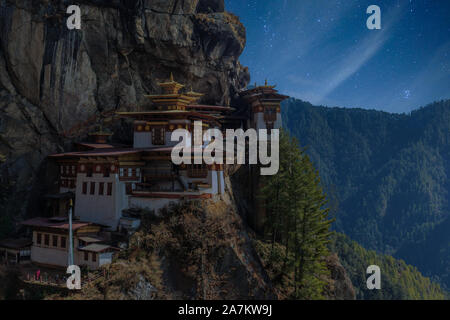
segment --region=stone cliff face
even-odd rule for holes
[[[70,141],[82,138],[104,117],[117,110],[137,110],[147,103],[143,95],[158,91],[157,82],[168,78],[171,71],[177,81],[192,85],[194,90],[205,94],[203,103],[225,103],[236,96],[237,91],[246,85],[249,80],[248,70],[240,65],[238,59],[245,46],[245,29],[236,17],[224,11],[224,0],[91,0],[79,1],[82,15],[81,30],[69,30],[66,26],[66,10],[69,3],[63,0],[0,0],[0,151],[8,160],[3,164],[2,177],[8,176],[15,181],[13,198],[19,202],[9,201],[10,208],[20,209],[22,216],[33,202],[29,195],[41,193],[39,188],[48,189],[45,185],[45,174],[42,167],[48,154],[66,149]]]

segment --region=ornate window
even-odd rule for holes
[[[277,118],[277,108],[274,106],[267,106],[269,107],[265,107],[264,112],[264,120],[267,122],[275,122]]]
[[[195,164],[193,165],[189,165],[188,168],[188,176],[192,178],[203,178],[207,177],[208,173],[208,169],[206,165],[204,164]]]
[[[152,144],[155,145],[164,145],[165,143],[165,128],[163,127],[159,127],[155,128],[152,128]]]
[[[87,165],[87,177],[92,177],[93,173],[93,166],[91,165]]]

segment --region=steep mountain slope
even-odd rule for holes
[[[299,139],[302,145],[308,146],[308,152],[320,173],[328,192],[338,205],[335,228],[345,233],[365,247],[393,255],[417,266],[421,271],[430,276],[437,275],[448,287],[448,266],[450,262],[448,251],[449,238],[434,236],[435,230],[448,230],[446,224],[450,214],[450,101],[440,101],[415,111],[410,114],[392,114],[370,110],[315,107],[308,103],[299,100],[291,99],[285,103],[283,110],[284,125]],[[441,248],[440,252],[427,250],[413,251],[417,245]]]

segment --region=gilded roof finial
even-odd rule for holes
[[[171,71],[170,76],[170,81],[173,82],[174,81],[173,74]]]
[[[269,80],[265,79],[265,84],[266,88],[268,85],[268,81]]]

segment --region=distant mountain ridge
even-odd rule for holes
[[[299,139],[301,145],[308,148],[308,153],[320,173],[324,185],[332,199],[338,204],[335,229],[346,234],[367,248],[392,255],[418,267],[424,274],[433,277],[449,289],[450,241],[449,222],[450,210],[450,100],[436,102],[407,114],[394,114],[371,110],[317,107],[301,100],[289,99],[282,108],[284,127]]]

